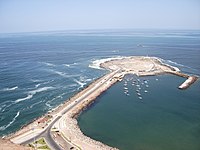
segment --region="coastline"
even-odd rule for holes
[[[70,140],[70,142],[75,143],[73,144],[78,145],[82,148],[80,149],[95,150],[117,150],[117,148],[114,148],[107,145],[101,142],[95,140],[89,137],[85,136],[83,132],[81,131],[79,126],[78,125],[77,119],[78,115],[84,111],[91,103],[95,102],[96,98],[117,82],[117,80],[113,80],[104,84],[100,89],[96,90],[89,96],[79,105],[78,105],[75,107],[69,112],[64,115],[55,125],[55,127],[61,131],[66,138]],[[110,76],[108,75],[113,73],[113,72],[110,73],[105,76]],[[103,79],[104,77],[100,78]],[[91,84],[89,87],[92,86]]]
[[[83,96],[84,98],[78,105],[74,106],[71,110],[66,113],[57,121],[53,127],[57,129],[62,134],[63,138],[68,139],[68,141],[75,145],[77,145],[83,149],[91,150],[95,149],[100,150],[116,149],[118,148],[113,148],[91,138],[84,135],[80,129],[76,120],[78,115],[92,103],[96,100],[96,98],[109,88],[114,84],[119,81],[127,74],[131,73],[140,76],[156,75],[161,74],[168,73],[176,75],[187,78],[192,77],[178,71],[181,71],[175,67],[164,64],[159,58],[155,57],[150,57],[136,56],[134,57],[125,57],[117,58],[118,62],[121,62],[126,59],[133,58],[137,58],[145,59],[150,60],[150,62],[147,62],[148,66],[143,65],[147,68],[143,69],[140,65],[138,70],[131,68],[126,68],[127,66],[124,67],[127,69],[121,68],[124,66],[116,66],[114,58],[100,63],[100,67],[102,67],[105,69],[110,70],[110,72],[96,80],[79,92],[78,92],[71,97],[52,111],[41,117],[35,120],[12,135],[7,137],[9,139],[15,143],[21,143],[17,142],[17,138],[27,132],[30,132],[33,126],[37,125],[39,120],[47,116],[52,116],[49,119],[50,123],[56,115],[61,114],[65,108],[73,103],[76,103],[76,100]],[[102,86],[90,92],[98,84]],[[46,127],[37,126],[37,130],[41,130]],[[114,64],[110,68],[110,62]],[[87,97],[86,93],[90,91]],[[48,123],[45,125],[48,126]],[[86,95],[85,97],[82,95]]]

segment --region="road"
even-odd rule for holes
[[[61,118],[61,116],[69,111],[74,107],[81,103],[83,101],[92,93],[98,89],[105,83],[111,79],[116,73],[120,71],[120,69],[119,69],[115,71],[111,73],[110,73],[103,78],[102,79],[102,80],[97,83],[96,84],[93,88],[89,90],[84,94],[75,100],[72,104],[67,107],[63,108],[65,109],[61,111],[60,115],[56,116],[52,122],[50,123],[46,129],[36,136],[30,139],[26,140],[19,144],[23,144],[25,145],[34,142],[35,139],[38,139],[42,137],[44,138],[48,145],[52,150],[61,150],[63,149],[60,145],[56,143],[51,134],[51,129],[56,122]],[[69,148],[70,147],[74,146],[72,144],[68,142],[67,144],[69,144]]]

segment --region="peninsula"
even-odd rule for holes
[[[78,115],[92,103],[95,101],[96,97],[106,90],[111,86],[118,81],[121,81],[126,74],[134,74],[138,76],[144,76],[166,74],[171,74],[179,76],[186,78],[186,81],[178,88],[183,89],[188,87],[199,78],[196,76],[191,76],[180,72],[178,68],[164,64],[161,59],[154,57],[134,56],[129,57],[113,58],[100,63],[100,67],[109,70],[110,72],[102,77],[96,80],[84,89],[67,100],[57,108],[26,126],[12,135],[6,138],[9,139],[14,143],[19,144],[27,144],[33,142],[35,139],[44,138],[46,142],[51,149],[66,149],[67,146],[70,149],[98,150],[107,150],[116,149],[118,148],[113,148],[98,141],[96,141],[84,135],[81,131],[77,123],[76,119]]]

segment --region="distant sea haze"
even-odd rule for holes
[[[188,31],[183,31],[141,30],[112,30],[110,33],[109,30],[101,31],[52,32],[30,33],[8,34],[0,34],[0,124],[0,136],[6,135],[15,131],[35,118],[38,117],[62,103],[75,93],[89,84],[94,80],[108,72],[100,68],[99,64],[103,61],[115,57],[119,58],[123,56],[153,56],[162,58],[165,63],[175,66],[185,73],[200,75],[200,31],[196,31],[192,30]],[[182,104],[179,100],[180,105],[189,105],[198,109],[193,115],[194,118],[187,117],[192,120],[200,120],[196,115],[199,114],[199,103],[200,96],[195,89],[199,87],[199,80],[192,88],[185,91],[176,90],[172,92],[177,96],[183,96],[176,93],[184,92],[188,98]],[[171,82],[168,77],[157,81],[162,81],[157,86],[161,91],[162,87],[169,93],[171,88],[177,87],[167,87],[162,83]],[[87,128],[88,124],[84,125],[80,117],[80,124],[87,135],[95,136],[91,133],[88,133]],[[157,102],[162,95],[154,93],[155,97],[147,96],[146,98],[150,101],[155,98]],[[114,146],[118,146],[119,141],[112,141],[111,137],[107,137],[108,143]],[[178,84],[182,82],[181,78],[172,77],[171,79]],[[98,133],[99,137],[94,137],[100,140],[106,139],[105,135]],[[101,102],[91,108],[92,113],[100,104]],[[191,103],[195,103],[196,107],[185,102],[192,99]],[[144,94],[150,94],[151,85]],[[120,98],[125,100],[126,105],[130,103],[128,99]],[[116,88],[116,90],[122,91],[124,88]],[[93,119],[87,116],[85,121],[91,122],[86,119]],[[121,109],[124,113],[129,110]],[[104,107],[110,109],[110,105]],[[192,125],[198,124],[198,121]],[[198,128],[194,128],[195,131],[198,130]],[[123,136],[125,141],[127,137]],[[110,136],[115,134],[109,133]],[[162,107],[161,103],[158,107]],[[196,147],[200,146],[196,143]],[[148,106],[149,109],[153,106]],[[130,136],[129,138],[136,138]]]

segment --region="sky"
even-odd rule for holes
[[[0,0],[0,33],[24,32],[47,31],[65,30],[98,29],[196,29],[200,30],[200,0]]]

